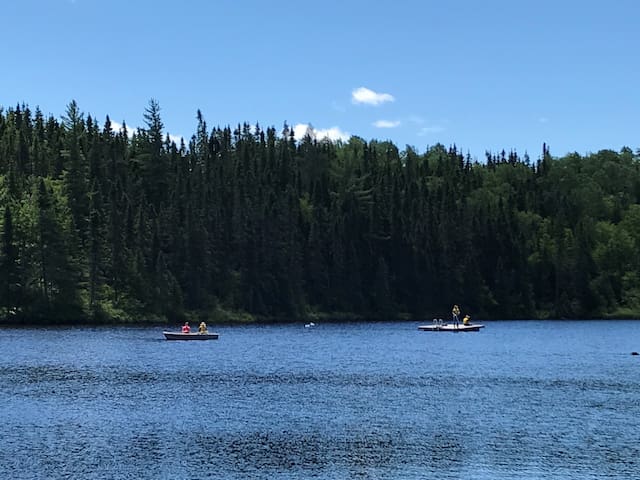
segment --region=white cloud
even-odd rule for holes
[[[315,130],[316,138],[327,138],[333,141],[341,140],[342,141],[347,141],[351,137],[350,133],[343,131],[338,127],[332,127],[328,129]]]
[[[312,128],[310,125],[306,124],[297,124],[293,127],[294,131],[295,138],[299,140],[303,138],[307,133],[312,134]]]
[[[419,136],[424,136],[430,134],[439,133],[444,131],[444,127],[437,125],[432,125],[434,126],[429,126],[421,128],[418,133]]]
[[[332,141],[338,141],[336,140],[347,141],[351,136],[351,134],[343,131],[337,126],[326,129],[316,129],[309,124],[298,124],[293,127],[295,138],[301,140],[304,136],[308,134],[313,138],[320,140],[326,138]]]
[[[378,105],[387,102],[392,102],[396,100],[391,94],[385,93],[378,93],[369,89],[365,87],[360,87],[352,91],[352,103],[357,104],[361,104]]]
[[[396,120],[395,121],[389,120],[378,120],[372,124],[376,127],[379,128],[395,128],[399,126],[400,126],[401,122]]]
[[[173,135],[169,134],[169,137],[171,141],[173,141],[179,148],[182,138],[184,138],[178,135]]]

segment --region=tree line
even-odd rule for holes
[[[195,135],[178,145],[165,134],[158,103],[152,99],[145,111],[145,128],[114,130],[108,116],[102,125],[72,102],[60,120],[24,105],[0,110],[0,321],[7,323],[62,322],[66,323],[159,320],[177,321],[197,317],[211,320],[292,319],[317,315],[382,319],[443,317],[456,302],[477,318],[587,318],[640,317],[640,154],[629,149],[552,158],[546,145],[535,162],[514,152],[488,153],[481,163],[453,146],[436,145],[421,153],[408,146],[402,151],[392,143],[353,137],[345,142],[314,139],[312,133],[298,139],[286,123],[281,131],[250,124],[209,129],[199,110]]]

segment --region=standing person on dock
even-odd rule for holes
[[[457,329],[459,326],[459,320],[460,310],[457,304],[454,304],[452,311],[453,326],[454,325]]]

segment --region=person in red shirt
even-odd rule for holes
[[[185,322],[185,323],[182,327],[182,333],[190,333],[190,329],[189,322]]]

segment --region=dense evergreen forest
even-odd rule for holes
[[[352,137],[347,143],[296,137],[286,124],[282,131],[250,125],[209,129],[198,111],[196,132],[186,144],[175,145],[164,132],[158,103],[152,100],[145,111],[145,129],[114,131],[108,116],[102,125],[71,102],[60,120],[24,105],[0,110],[0,323],[145,321],[287,319],[318,315],[358,318],[429,318],[447,315],[453,302],[476,318],[571,318],[640,317],[640,155],[628,149],[554,158],[545,146],[535,162],[512,153],[488,154],[480,163],[454,148],[435,145],[422,154],[409,147],[402,151],[392,143]]]

